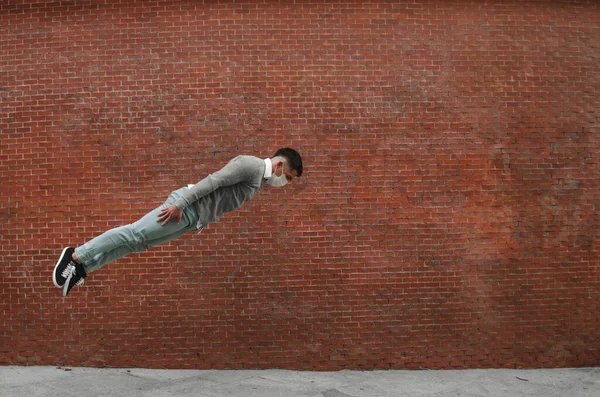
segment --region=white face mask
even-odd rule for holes
[[[281,176],[277,176],[274,172],[272,175],[266,182],[272,186],[277,187],[281,187],[285,186],[288,182],[286,175],[283,172],[283,167]]]

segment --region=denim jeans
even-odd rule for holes
[[[164,226],[156,220],[161,210],[172,205],[188,188],[184,187],[171,193],[165,203],[147,214],[135,223],[115,228],[110,230],[75,249],[76,257],[83,265],[88,274],[99,269],[106,264],[133,252],[140,252],[155,246],[175,239],[192,230],[196,230],[198,219],[198,215],[195,209],[191,205],[185,208],[180,223],[174,219]]]

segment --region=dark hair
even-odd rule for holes
[[[286,158],[290,167],[297,172],[297,176],[299,177],[302,175],[303,169],[302,160],[300,154],[296,150],[289,148],[281,148],[275,153],[273,157],[281,156]]]

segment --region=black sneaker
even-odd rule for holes
[[[70,268],[75,266],[75,262],[72,259],[72,255],[74,252],[74,248],[68,247],[63,250],[61,255],[54,269],[53,274],[53,279],[54,285],[58,288],[62,288],[64,285],[69,274],[70,274],[71,270]]]
[[[85,270],[82,265],[78,263],[72,262],[74,265],[69,268],[70,270],[63,287],[63,297],[66,297],[70,291],[73,287],[83,285],[85,277],[87,277],[87,274]]]

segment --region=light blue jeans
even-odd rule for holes
[[[180,224],[174,219],[164,226],[157,219],[161,210],[172,205],[188,188],[184,187],[171,193],[165,203],[147,214],[135,223],[115,228],[110,230],[75,249],[76,257],[83,265],[88,274],[99,269],[106,264],[133,252],[140,252],[155,246],[175,239],[197,228],[198,215],[193,206],[189,206],[184,209]]]

